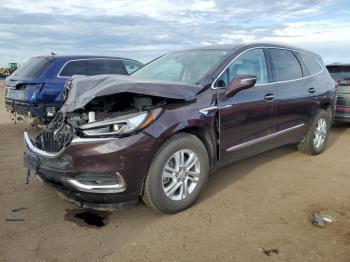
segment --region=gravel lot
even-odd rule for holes
[[[3,101],[4,91],[1,83],[0,92],[0,207],[0,261],[183,261],[350,261],[350,185],[349,162],[350,129],[343,127],[332,128],[328,149],[321,155],[314,157],[304,155],[296,151],[294,146],[283,147],[231,165],[217,172],[211,177],[209,185],[199,201],[194,207],[176,215],[159,215],[141,204],[134,207],[112,212],[106,221],[106,226],[98,228],[79,225],[65,219],[66,212],[77,207],[61,199],[51,188],[32,178],[30,185],[25,185],[22,166],[22,133],[25,127],[23,123],[14,124],[5,110]],[[332,216],[337,220],[322,229],[310,224],[308,216],[315,211]],[[269,257],[262,253],[258,248],[279,248],[279,255]],[[26,219],[23,221],[7,221],[8,218]],[[11,211],[19,208],[26,208],[15,212]]]

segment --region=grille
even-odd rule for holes
[[[65,124],[64,124],[62,116],[59,116],[59,117],[53,120],[46,128],[42,130],[41,134],[36,139],[37,143],[36,143],[38,147],[47,152],[58,152],[67,144],[73,139],[73,133],[72,129],[69,125]]]

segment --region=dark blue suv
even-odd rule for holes
[[[35,125],[49,122],[61,105],[61,96],[66,80],[75,75],[83,75],[87,76],[105,74],[114,74],[129,75],[144,65],[134,60],[113,57],[91,56],[41,56],[31,58],[11,75],[5,79],[6,94],[5,99],[7,108],[15,115],[15,119],[22,120]]]

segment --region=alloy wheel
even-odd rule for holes
[[[317,123],[317,125],[314,131],[314,137],[313,142],[315,147],[317,148],[321,148],[323,145],[325,141],[327,133],[327,124],[325,119],[321,118],[320,118]]]
[[[163,170],[162,177],[162,185],[163,191],[167,197],[171,199],[177,201],[182,200],[186,198],[193,192],[197,185],[199,181],[200,177],[200,163],[199,159],[197,155],[194,151],[187,149],[182,149],[173,154],[167,161]]]

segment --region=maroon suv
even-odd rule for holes
[[[136,203],[141,197],[148,206],[165,213],[175,213],[192,205],[197,199],[208,180],[208,175],[221,166],[286,144],[297,144],[300,151],[314,156],[323,151],[327,142],[334,104],[335,84],[325,67],[320,56],[305,50],[280,44],[255,43],[230,46],[211,46],[170,53],[153,61],[130,76],[103,75],[76,79],[67,83],[64,95],[65,103],[55,118],[39,135],[32,139],[25,133],[26,150],[24,156],[24,162],[29,174],[32,169],[41,180],[52,185],[81,207],[96,208],[114,208]]]

